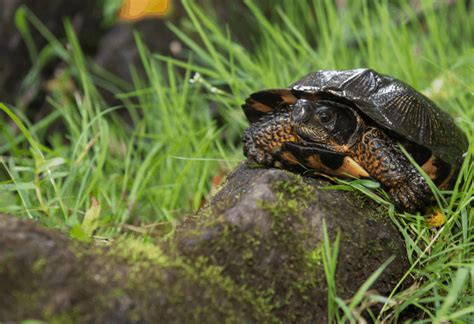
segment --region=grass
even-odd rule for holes
[[[240,137],[246,125],[240,106],[246,96],[257,89],[285,86],[307,73],[319,69],[346,69],[365,66],[401,79],[422,91],[455,117],[458,124],[468,135],[471,145],[454,190],[440,192],[434,189],[447,223],[437,231],[429,229],[421,215],[398,214],[390,207],[387,212],[405,240],[408,257],[412,265],[404,277],[414,279],[413,286],[403,291],[395,291],[389,296],[380,296],[370,291],[370,284],[386,264],[370,278],[352,300],[344,301],[338,298],[334,283],[334,269],[337,256],[326,241],[325,261],[330,289],[328,310],[334,320],[355,322],[368,305],[379,303],[383,308],[377,320],[395,320],[407,308],[418,309],[427,322],[467,322],[474,319],[474,242],[473,238],[474,150],[473,66],[474,12],[461,0],[448,7],[437,1],[422,1],[416,9],[407,1],[347,1],[346,7],[337,7],[330,0],[262,2],[247,1],[242,23],[252,27],[245,40],[234,38],[233,29],[218,21],[209,6],[199,6],[193,1],[183,1],[188,17],[181,26],[168,25],[186,46],[188,59],[183,61],[149,52],[137,36],[145,77],[132,68],[133,85],[125,84],[93,64],[83,54],[70,24],[66,22],[67,48],[25,9],[19,12],[17,22],[28,43],[28,23],[48,39],[49,45],[42,50],[29,43],[33,66],[24,86],[36,83],[38,71],[51,59],[58,58],[67,63],[55,82],[50,82],[49,113],[36,123],[28,120],[21,105],[2,107],[12,121],[0,130],[2,160],[4,175],[0,187],[1,211],[37,220],[46,225],[69,231],[74,238],[88,239],[92,233],[101,236],[115,236],[141,225],[145,233],[164,235],[169,231],[167,225],[181,215],[197,210],[212,189],[210,178],[230,169],[242,160]],[[383,196],[377,196],[360,182],[339,184],[364,192],[388,205]],[[109,108],[100,91],[112,92],[121,104]],[[250,50],[241,44],[251,43]]]

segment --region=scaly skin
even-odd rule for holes
[[[381,183],[388,191],[397,209],[412,212],[425,209],[429,202],[432,195],[430,190],[424,179],[421,175],[405,156],[396,143],[380,130],[373,127],[367,127],[362,133],[360,140],[356,143],[352,149],[352,158],[364,168],[373,178]]]
[[[397,209],[410,212],[423,211],[430,201],[432,194],[423,178],[405,156],[396,143],[382,131],[376,128],[367,126],[362,132],[359,140],[351,147],[344,146],[334,147],[334,151],[349,155],[352,158],[376,180],[380,182],[387,190]],[[280,149],[284,142],[301,143],[299,136],[295,134],[288,111],[278,111],[263,118],[246,129],[243,137],[244,147],[244,153],[250,160],[266,166],[275,166],[278,161]]]
[[[244,155],[250,160],[266,166],[272,166],[275,164],[281,145],[285,142],[298,142],[298,137],[294,133],[292,125],[290,123],[289,112],[285,111],[280,111],[277,113],[270,114],[258,122],[253,124],[245,130],[243,138],[244,146]]]

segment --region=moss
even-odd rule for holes
[[[16,257],[14,252],[13,251],[5,250],[7,251],[2,251],[2,254],[0,258],[0,275],[4,275],[7,274],[13,277],[17,272],[18,274],[18,269],[12,266],[13,263],[14,265],[15,259]]]
[[[77,323],[80,317],[78,313],[73,311],[69,311],[67,312],[62,312],[58,314],[54,315],[47,315],[46,314],[45,319],[47,323],[56,324],[70,324]]]
[[[323,250],[323,246],[322,242],[319,244],[308,253],[308,258],[307,260],[309,264],[309,266],[314,267],[321,267],[322,265]]]
[[[39,257],[33,264],[31,268],[32,272],[35,273],[42,273],[47,263],[47,259],[43,257]]]
[[[151,322],[158,321],[226,321],[230,323],[236,323],[245,318],[255,321],[271,322],[275,320],[269,309],[267,301],[254,295],[244,286],[238,285],[225,274],[221,266],[215,265],[206,257],[198,257],[192,260],[178,256],[165,255],[159,246],[134,238],[120,239],[108,250],[102,253],[103,257],[101,273],[107,272],[110,281],[128,280],[120,285],[124,288],[117,288],[104,291],[95,298],[98,308],[105,309],[113,309],[117,300],[125,299],[140,300],[139,305],[127,312],[128,319],[146,319]],[[161,318],[149,318],[150,314],[159,314],[160,307],[164,310]],[[195,235],[203,235],[202,231],[190,231]],[[252,252],[249,248],[247,258],[252,259]],[[173,309],[173,314],[165,313],[168,309]],[[110,269],[104,268],[104,264],[111,264]],[[117,263],[123,268],[117,267]]]
[[[315,296],[324,282],[315,274],[320,273],[321,264],[316,261],[315,247],[305,246],[313,235],[304,215],[305,208],[316,199],[313,188],[303,182],[301,177],[293,177],[289,180],[284,180],[272,182],[275,199],[271,201],[257,201],[258,213],[263,213],[267,216],[255,214],[256,218],[263,217],[269,220],[269,228],[248,224],[242,227],[227,222],[220,217],[210,217],[197,224],[199,236],[204,232],[219,229],[206,240],[201,240],[189,232],[181,238],[182,242],[193,242],[189,248],[183,250],[186,258],[195,262],[191,268],[201,269],[201,274],[207,272],[204,267],[218,267],[219,271],[213,272],[206,277],[212,282],[218,281],[220,286],[227,286],[230,294],[235,295],[236,289],[246,288],[238,293],[243,295],[263,314],[270,313],[277,318],[293,321],[304,321],[312,318],[307,310],[313,308]]]
[[[21,291],[15,290],[11,291],[11,299],[15,301],[22,306],[20,314],[25,315],[35,313],[38,308],[38,304],[44,296],[45,291],[39,291],[33,289],[29,291]]]
[[[117,240],[113,246],[108,250],[107,255],[111,256],[116,257],[127,259],[128,263],[143,263],[143,261],[147,261],[156,265],[162,264],[166,264],[168,261],[168,257],[164,254],[159,246],[149,241],[145,241],[141,238],[129,237],[130,238],[121,239]]]
[[[255,296],[250,289],[244,285],[238,285],[230,277],[225,274],[223,267],[215,265],[210,265],[207,257],[200,257],[194,262],[194,266],[190,268],[187,268],[188,274],[195,280],[209,287],[217,287],[225,292],[227,296],[230,296],[237,301],[251,304],[257,318],[264,319],[274,319],[270,311],[269,300],[261,296]],[[233,319],[227,317],[226,321],[239,323],[240,321],[238,317]],[[217,305],[221,302],[219,298],[215,300]],[[212,296],[219,296],[219,295],[212,291]],[[228,309],[234,313],[234,308]]]
[[[48,304],[49,289],[38,287],[33,280],[30,285],[31,290],[25,291],[14,291],[10,297],[12,299],[16,301],[21,307],[19,313],[25,318],[34,318],[43,320],[48,323],[76,323],[79,315],[77,311],[73,309],[65,311],[59,313],[55,313],[53,304]]]
[[[276,181],[273,185],[277,192],[281,192],[286,194],[287,196],[292,197],[299,200],[308,202],[314,200],[314,193],[315,187],[311,186],[304,182],[301,176],[295,176],[290,179],[292,180],[284,180]]]
[[[277,249],[287,254],[287,262],[282,263],[283,267],[280,271],[286,291],[284,298],[279,303],[286,308],[291,320],[302,320],[294,310],[301,307],[312,300],[315,294],[315,288],[318,284],[319,278],[316,277],[316,268],[318,264],[310,261],[314,260],[314,249],[309,249],[304,243],[309,241],[312,235],[309,231],[309,227],[304,216],[304,210],[315,198],[314,189],[302,182],[300,177],[295,177],[293,181],[281,181],[274,183],[277,194],[276,201],[272,203],[265,202],[262,206],[272,215],[272,232],[278,238],[275,242]]]

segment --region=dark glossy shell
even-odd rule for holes
[[[357,69],[342,71],[320,71],[309,74],[285,89],[266,90],[252,94],[247,100],[243,108],[250,123],[258,120],[261,116],[274,109],[278,109],[282,104],[292,104],[299,98],[315,98],[327,96],[335,97],[351,103],[382,128],[387,129],[410,141],[430,149],[435,156],[452,165],[457,164],[467,150],[468,144],[466,135],[456,126],[452,117],[443,111],[432,101],[408,85],[394,78],[380,74],[370,69]]]

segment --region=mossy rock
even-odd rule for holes
[[[322,264],[323,223],[327,228],[331,240],[340,234],[340,248],[336,271],[338,297],[350,298],[370,275],[390,256],[396,256],[372,288],[385,296],[391,291],[409,266],[403,242],[397,230],[376,204],[353,192],[322,189],[329,183],[325,180],[317,180],[275,169],[252,168],[242,164],[230,175],[221,189],[197,215],[188,218],[177,227],[174,237],[160,246],[134,238],[120,238],[108,246],[99,246],[72,241],[60,233],[42,228],[33,223],[0,214],[0,321],[17,321],[27,319],[38,319],[53,322],[122,322],[126,323],[183,322],[326,322],[327,294],[326,280]]]
[[[399,233],[383,210],[373,202],[354,192],[323,189],[330,183],[326,180],[304,177],[278,169],[253,168],[243,164],[231,174],[221,190],[216,194],[202,213],[182,226],[178,231],[175,238],[178,243],[178,250],[189,259],[206,256],[209,264],[223,266],[223,272],[239,284],[248,287],[254,296],[268,300],[270,309],[282,321],[313,321],[326,319],[327,292],[325,276],[321,261],[323,223],[327,227],[331,240],[340,232],[340,245],[336,276],[338,297],[345,298],[352,297],[366,279],[391,256],[396,257],[372,288],[384,295],[389,294],[409,266],[403,241]]]

